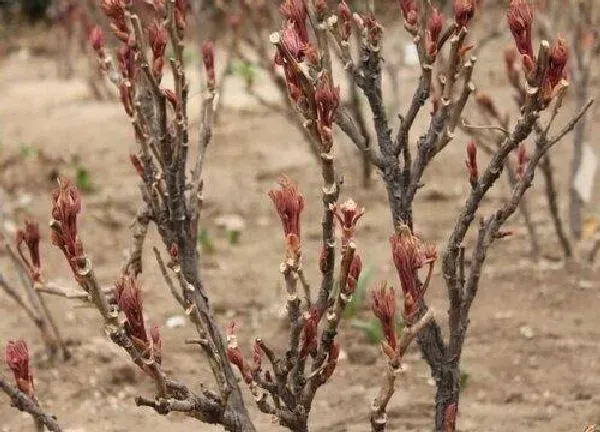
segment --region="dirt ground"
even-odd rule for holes
[[[600,422],[600,273],[590,268],[578,276],[563,268],[539,180],[528,196],[542,241],[545,259],[533,264],[529,258],[527,237],[518,216],[509,221],[516,235],[492,247],[472,313],[471,325],[463,355],[464,372],[469,376],[461,398],[459,425],[460,431],[581,431],[586,424]],[[57,283],[74,286],[63,258],[49,243],[50,192],[56,172],[70,176],[86,168],[93,191],[85,194],[80,234],[101,281],[109,286],[117,277],[130,236],[127,228],[139,202],[136,176],[127,156],[134,147],[133,134],[120,105],[91,100],[82,72],[69,82],[57,79],[53,59],[28,57],[21,52],[10,55],[0,62],[0,162],[15,157],[0,173],[4,227],[9,233],[28,215],[41,221],[43,237],[42,253],[44,276]],[[279,221],[266,194],[282,171],[298,182],[308,202],[303,217],[305,264],[312,286],[318,285],[317,258],[320,240],[320,171],[298,132],[276,113],[262,110],[243,94],[242,84],[233,82],[225,93],[224,107],[209,151],[206,171],[206,200],[202,224],[213,242],[214,250],[202,258],[203,277],[221,322],[236,319],[245,351],[255,335],[284,350],[285,328],[278,316],[282,302],[282,278],[278,271],[283,249]],[[77,302],[49,297],[49,303],[72,346],[73,360],[51,367],[39,358],[43,347],[34,327],[9,299],[0,294],[0,345],[13,338],[26,338],[36,356],[34,367],[36,391],[44,407],[57,416],[68,432],[94,432],[219,430],[178,415],[160,416],[147,409],[135,408],[133,397],[152,394],[152,384],[105,338],[97,311],[78,307]],[[316,397],[310,430],[334,432],[368,430],[368,411],[385,364],[377,346],[368,344],[363,335],[346,322],[342,325],[341,342],[345,353],[332,380]],[[422,237],[442,249],[469,188],[464,167],[464,136],[459,136],[429,169],[415,209],[416,229]],[[344,174],[343,198],[351,196],[367,209],[356,236],[363,263],[374,268],[373,280],[386,279],[398,286],[388,247],[391,223],[384,190],[377,178],[371,191],[360,188],[358,158],[341,135],[337,141],[338,171]],[[182,342],[195,334],[190,324],[171,329],[165,325],[168,318],[183,314],[171,297],[148,247],[142,280],[146,313],[161,326],[163,337],[163,362],[168,372],[189,383],[212,385],[209,368],[200,351]],[[406,357],[407,370],[390,405],[390,431],[430,431],[434,388],[425,363],[414,345]],[[483,63],[477,74],[480,88],[500,95],[504,109],[512,109],[510,94],[496,71],[501,63]],[[30,431],[31,419],[9,407],[7,398],[0,394],[0,432]],[[560,185],[560,206],[565,215],[566,183],[570,146],[570,138],[552,153]],[[427,298],[445,329],[448,296],[438,269]],[[222,215],[240,215],[246,223],[238,244],[232,245],[217,221]],[[283,430],[255,409],[249,396],[248,404],[260,432]],[[486,200],[486,212],[499,205],[509,192],[504,179]],[[198,113],[200,97],[192,78],[191,113]],[[401,101],[407,102],[412,85],[402,85]],[[12,277],[6,258],[0,255],[1,270]],[[598,192],[589,213],[600,210]],[[156,234],[152,232],[147,245],[158,244]],[[270,98],[265,81],[257,82]],[[422,127],[427,119],[424,114],[417,125]],[[411,71],[402,74],[410,82]]]

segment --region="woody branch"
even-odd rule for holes
[[[211,139],[215,92],[214,49],[209,43],[203,49],[208,91],[202,107],[202,117],[198,155],[190,180],[185,177],[189,143],[187,101],[189,92],[183,64],[183,39],[186,21],[184,2],[170,0],[149,6],[144,16],[151,16],[151,23],[142,22],[132,6],[113,2],[104,2],[104,11],[111,21],[112,30],[122,42],[117,54],[118,62],[116,70],[100,38],[94,44],[102,65],[119,87],[123,106],[132,123],[139,146],[139,153],[131,156],[132,164],[140,176],[142,195],[145,205],[139,214],[132,257],[124,267],[123,279],[135,284],[135,277],[141,270],[138,258],[148,221],[154,222],[170,257],[169,261],[161,266],[174,294],[184,307],[204,343],[202,347],[216,379],[218,396],[211,395],[214,403],[205,403],[205,395],[195,395],[188,391],[190,398],[201,402],[189,403],[190,410],[197,410],[195,415],[208,421],[224,424],[229,430],[253,430],[236,381],[225,353],[225,345],[211,310],[197,269],[196,234],[202,199],[202,168],[207,147]],[[159,391],[155,409],[162,411],[183,409],[181,404],[163,403],[172,398],[172,392],[156,361],[151,364]],[[168,62],[173,76],[174,89],[161,88],[162,69]],[[99,298],[99,307],[106,319],[113,319],[114,310]],[[174,58],[165,59],[167,43],[173,48]],[[118,338],[125,345],[130,345],[120,332]],[[215,411],[202,413],[203,409]],[[173,275],[174,285],[168,272]]]
[[[469,96],[476,90],[471,78],[476,58],[467,56],[471,46],[466,43],[469,25],[475,10],[474,1],[454,1],[454,22],[443,31],[443,19],[435,8],[418,6],[414,1],[402,1],[401,7],[406,27],[417,46],[422,72],[418,86],[407,114],[403,116],[397,138],[393,139],[382,97],[381,49],[383,29],[370,12],[361,15],[348,13],[346,3],[342,1],[338,13],[327,20],[332,41],[346,68],[364,94],[371,108],[380,155],[374,153],[373,161],[380,170],[388,191],[391,213],[396,230],[411,229],[413,221],[412,204],[418,190],[423,186],[421,180],[427,166],[453,139]],[[533,17],[526,3],[515,1],[509,6],[508,21],[523,59],[527,83],[522,104],[522,115],[514,128],[495,150],[490,169],[484,171],[481,177],[470,179],[474,190],[467,204],[469,210],[461,216],[449,243],[451,247],[445,259],[444,274],[451,281],[456,280],[456,274],[464,274],[464,264],[451,275],[447,270],[449,263],[457,263],[465,255],[461,242],[476,213],[483,198],[498,178],[510,154],[532,133],[539,114],[562,89],[562,71],[567,60],[559,41],[551,48],[549,42],[542,42],[536,57],[531,46],[531,21]],[[459,329],[460,293],[452,281],[448,286],[451,305],[450,316],[451,337],[448,346],[444,343],[439,326],[434,322],[430,323],[418,337],[421,348],[438,384],[436,418],[436,430],[441,430],[444,424],[453,426],[458,405],[458,363],[463,339],[455,336]],[[428,129],[418,140],[415,158],[407,135],[420,109],[431,93],[432,69],[438,53],[448,43],[448,61],[435,78],[441,83],[441,97],[434,101],[434,109]],[[354,63],[347,40],[349,29],[356,29],[361,36],[359,63]],[[304,74],[294,83],[286,76],[288,86],[294,84],[304,92],[311,92],[310,82]],[[289,37],[291,52],[299,53],[297,39]],[[414,298],[419,303],[421,315],[427,310],[422,298]],[[520,150],[523,171],[527,154]],[[540,147],[540,154],[547,152],[548,147],[544,145]],[[328,48],[325,44],[319,44],[319,52]],[[519,193],[517,203],[523,197]]]

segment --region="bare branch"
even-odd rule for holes
[[[38,403],[19,390],[8,383],[4,378],[0,376],[0,388],[10,397],[12,405],[13,406],[20,411],[29,413],[37,423],[41,423],[43,431],[44,426],[53,432],[62,432],[63,430],[56,420],[56,417],[50,415],[45,412],[39,407]]]
[[[395,391],[395,386],[396,376],[402,372],[401,359],[415,337],[428,325],[434,320],[434,314],[433,310],[429,310],[413,325],[405,328],[398,343],[397,354],[395,358],[388,363],[379,394],[374,400],[371,409],[370,419],[372,432],[383,432],[387,424],[387,407]]]

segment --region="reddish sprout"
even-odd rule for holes
[[[166,28],[164,25],[154,21],[148,28],[148,39],[153,56],[153,67],[152,69],[155,79],[160,80],[162,73],[162,69],[164,65],[164,59],[168,37],[168,33]]]
[[[550,55],[548,68],[543,85],[544,99],[548,102],[554,95],[554,91],[558,85],[566,76],[566,66],[569,54],[568,48],[564,39],[559,36],[552,44],[550,50]]]
[[[214,44],[211,40],[203,43],[201,48],[203,61],[207,75],[207,84],[209,88],[214,89],[215,83],[215,74],[214,51]]]
[[[339,342],[335,341],[332,344],[330,349],[328,353],[327,362],[323,370],[322,375],[323,382],[327,381],[333,374],[335,370],[340,353],[340,346]]]
[[[312,355],[316,352],[318,344],[317,339],[318,314],[315,311],[305,312],[305,317],[303,329],[302,328],[301,346],[299,354],[300,359],[304,360],[310,355]]]
[[[412,27],[416,26],[418,19],[418,8],[416,0],[400,0],[400,6],[403,17],[407,26]]]
[[[320,18],[324,17],[327,12],[328,9],[327,0],[316,0],[315,3],[315,8],[317,15],[317,17],[321,17]]]
[[[31,277],[34,282],[39,282],[41,275],[41,263],[39,247],[40,241],[39,223],[28,220],[25,220],[25,226],[24,230],[18,230],[16,234],[16,245],[19,255],[25,264],[29,272]],[[24,242],[27,247],[29,258],[26,257],[22,247]]]
[[[25,341],[21,340],[11,341],[8,342],[5,351],[5,360],[7,365],[13,373],[15,379],[15,383],[18,389],[30,397],[34,397],[33,376],[30,371],[29,364],[30,359],[27,345]]]
[[[443,28],[444,22],[444,18],[437,8],[433,7],[428,23],[427,34],[427,40],[426,42],[428,55],[431,57],[437,56],[437,46],[439,38]]]
[[[342,0],[338,6],[338,14],[340,25],[340,36],[343,41],[348,41],[351,34],[352,24],[352,12],[348,6],[345,0]]]
[[[234,321],[231,321],[226,325],[227,345],[226,355],[230,363],[236,366],[241,374],[245,382],[248,384],[253,381],[250,369],[246,363],[240,350],[237,341],[237,337],[235,333],[236,325]]]
[[[396,234],[390,238],[390,243],[392,247],[392,252],[394,263],[396,267],[404,294],[409,293],[415,302],[422,296],[417,283],[417,270],[427,263],[432,264],[435,260],[435,256],[431,255],[427,256],[418,238],[412,235],[410,228],[406,225],[402,225]]]
[[[178,33],[179,38],[183,38],[183,33],[186,27],[186,13],[188,9],[188,0],[175,0],[175,21]]]
[[[309,41],[303,41],[299,33],[296,25],[292,21],[288,21],[283,29],[281,33],[281,46],[294,60],[298,62],[302,62],[304,57],[304,49],[305,45]]]
[[[123,42],[128,42],[129,38],[129,28],[125,16],[125,4],[126,0],[101,0],[100,7],[109,19],[114,34]]]
[[[473,0],[454,0],[455,23],[457,24],[458,28],[467,27],[474,15],[475,9],[475,5]]]
[[[527,166],[529,159],[525,145],[522,143],[519,147],[517,154],[517,166],[516,173],[519,180],[523,179]]]
[[[128,276],[123,276],[120,280],[118,285],[115,290],[120,291],[116,296],[119,309],[125,314],[127,326],[127,331],[134,341],[138,343],[140,348],[147,349],[149,341],[145,326],[143,312],[143,302],[140,287],[135,278]]]
[[[52,192],[52,215],[54,227],[52,234],[52,243],[61,249],[71,264],[72,266],[75,260],[83,255],[83,248],[78,235],[77,217],[81,210],[81,200],[79,191],[68,179],[63,178],[59,180],[59,187]]]
[[[346,287],[343,292],[347,295],[351,295],[355,292],[360,274],[362,270],[362,262],[360,256],[356,253],[354,253],[353,258],[349,270],[347,280]]]
[[[370,13],[363,14],[361,17],[364,27],[367,31],[368,42],[373,46],[377,46],[380,44],[383,33],[383,28],[376,19],[374,13],[368,12]]]
[[[394,288],[388,285],[386,281],[382,281],[371,291],[371,309],[373,313],[380,321],[385,340],[384,349],[388,355],[395,350],[397,342],[396,337],[396,301]]]
[[[304,208],[304,199],[302,195],[299,191],[297,185],[291,181],[288,177],[282,176],[279,180],[280,189],[271,189],[268,193],[274,204],[282,223],[285,237],[293,233],[298,238],[300,238],[300,215]]]
[[[339,87],[333,87],[330,78],[324,73],[318,80],[315,91],[315,101],[317,105],[317,113],[319,121],[324,125],[330,127],[333,125],[333,119],[335,112],[339,105],[340,101],[340,91]]]
[[[340,88],[333,86],[330,79],[327,74],[322,74],[319,78],[316,85],[314,99],[316,104],[317,116],[317,130],[319,134],[322,146],[322,151],[328,153],[331,149],[333,142],[332,130],[335,113],[340,103]]]
[[[298,36],[302,44],[307,44],[309,41],[308,31],[306,25],[306,19],[308,15],[304,2],[304,0],[285,0],[280,8],[280,12],[284,18],[294,25]]]
[[[234,347],[228,347],[226,353],[227,357],[231,364],[235,365],[238,369],[244,380],[247,384],[252,382],[252,378],[244,360],[242,353],[238,347],[232,348]]]
[[[117,49],[116,58],[117,56],[117,66],[119,71],[125,80],[134,81],[136,76],[136,69],[135,52],[128,44],[124,43]]]
[[[477,147],[475,141],[471,140],[467,145],[467,157],[465,161],[466,167],[469,174],[469,181],[474,188],[477,185],[478,179],[477,151]]]
[[[96,25],[91,29],[89,38],[93,49],[99,54],[104,48],[105,44],[104,35],[102,30],[100,26]]]
[[[363,216],[365,211],[364,208],[359,208],[357,203],[350,198],[347,201],[340,205],[336,205],[334,213],[342,229],[342,244],[343,246],[349,243],[354,236],[354,234],[358,220]]]
[[[428,29],[431,35],[432,39],[437,41],[442,31],[444,22],[444,16],[440,12],[438,8],[433,7],[428,23]]]
[[[527,71],[530,72],[533,68],[534,57],[532,39],[533,8],[530,5],[527,0],[511,0],[507,12],[507,17],[509,28],[514,38],[517,49],[523,57]]]

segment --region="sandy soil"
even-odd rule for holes
[[[600,422],[600,291],[598,270],[587,270],[580,278],[563,268],[539,183],[528,195],[547,258],[534,265],[528,258],[526,237],[518,216],[509,221],[515,237],[498,243],[491,252],[472,313],[472,322],[462,358],[468,381],[461,398],[460,423],[461,431],[582,431],[584,424]],[[0,64],[0,161],[20,154],[0,175],[6,229],[10,230],[27,215],[42,221],[44,270],[46,277],[59,283],[73,285],[62,256],[48,244],[49,195],[56,173],[73,176],[78,166],[88,169],[95,191],[85,195],[80,232],[100,279],[108,286],[116,279],[129,238],[128,225],[139,201],[135,174],[127,158],[134,145],[132,132],[118,105],[91,101],[84,80],[57,81],[53,60],[12,55]],[[308,204],[303,219],[306,266],[311,282],[317,285],[320,225],[320,173],[298,132],[279,115],[252,106],[238,82],[228,90],[206,170],[206,200],[203,223],[214,243],[214,252],[202,258],[203,273],[220,321],[235,319],[241,327],[240,336],[246,350],[253,336],[261,336],[282,350],[285,342],[284,325],[277,318],[282,296],[282,281],[278,269],[283,250],[279,223],[266,194],[282,171],[299,182]],[[73,360],[51,367],[39,359],[34,361],[36,391],[43,404],[72,432],[93,432],[218,430],[174,414],[164,418],[134,405],[135,395],[152,393],[151,385],[104,336],[97,313],[61,299],[48,299],[66,337],[73,342]],[[377,346],[368,344],[363,335],[345,322],[341,334],[346,358],[341,361],[332,382],[318,393],[311,422],[313,431],[367,431],[368,410],[384,365]],[[421,236],[442,248],[468,189],[463,160],[465,138],[460,135],[429,170],[415,210],[417,229]],[[345,175],[342,197],[351,196],[367,209],[356,238],[364,262],[374,268],[373,280],[386,278],[397,286],[387,242],[391,226],[384,190],[377,180],[370,191],[360,189],[359,166],[354,150],[340,137],[338,141],[338,169]],[[208,365],[198,350],[183,344],[184,338],[194,336],[192,327],[166,328],[166,318],[182,314],[163,282],[151,254],[146,250],[142,280],[146,313],[162,326],[165,369],[189,383],[212,385]],[[390,431],[430,430],[434,386],[415,346],[406,357],[407,369],[390,406]],[[0,296],[0,344],[11,338],[26,338],[36,354],[44,348],[34,327],[6,296]],[[30,431],[30,419],[10,408],[4,395],[0,395],[0,432]],[[512,109],[510,96],[494,69],[499,64],[483,62],[478,74],[481,87],[500,94],[505,107]],[[238,245],[232,245],[215,221],[222,215],[239,214],[247,223]],[[447,305],[444,285],[438,270],[427,299],[445,325]],[[553,153],[560,180],[561,202],[564,208],[569,140]],[[485,201],[488,212],[508,195],[504,180]],[[260,431],[283,430],[255,409],[248,401]],[[198,112],[200,96],[192,96],[191,112]],[[403,86],[401,101],[407,100],[411,86]],[[5,257],[0,257],[3,274],[9,268]],[[597,195],[590,211],[600,209]],[[152,231],[148,244],[157,243]]]

